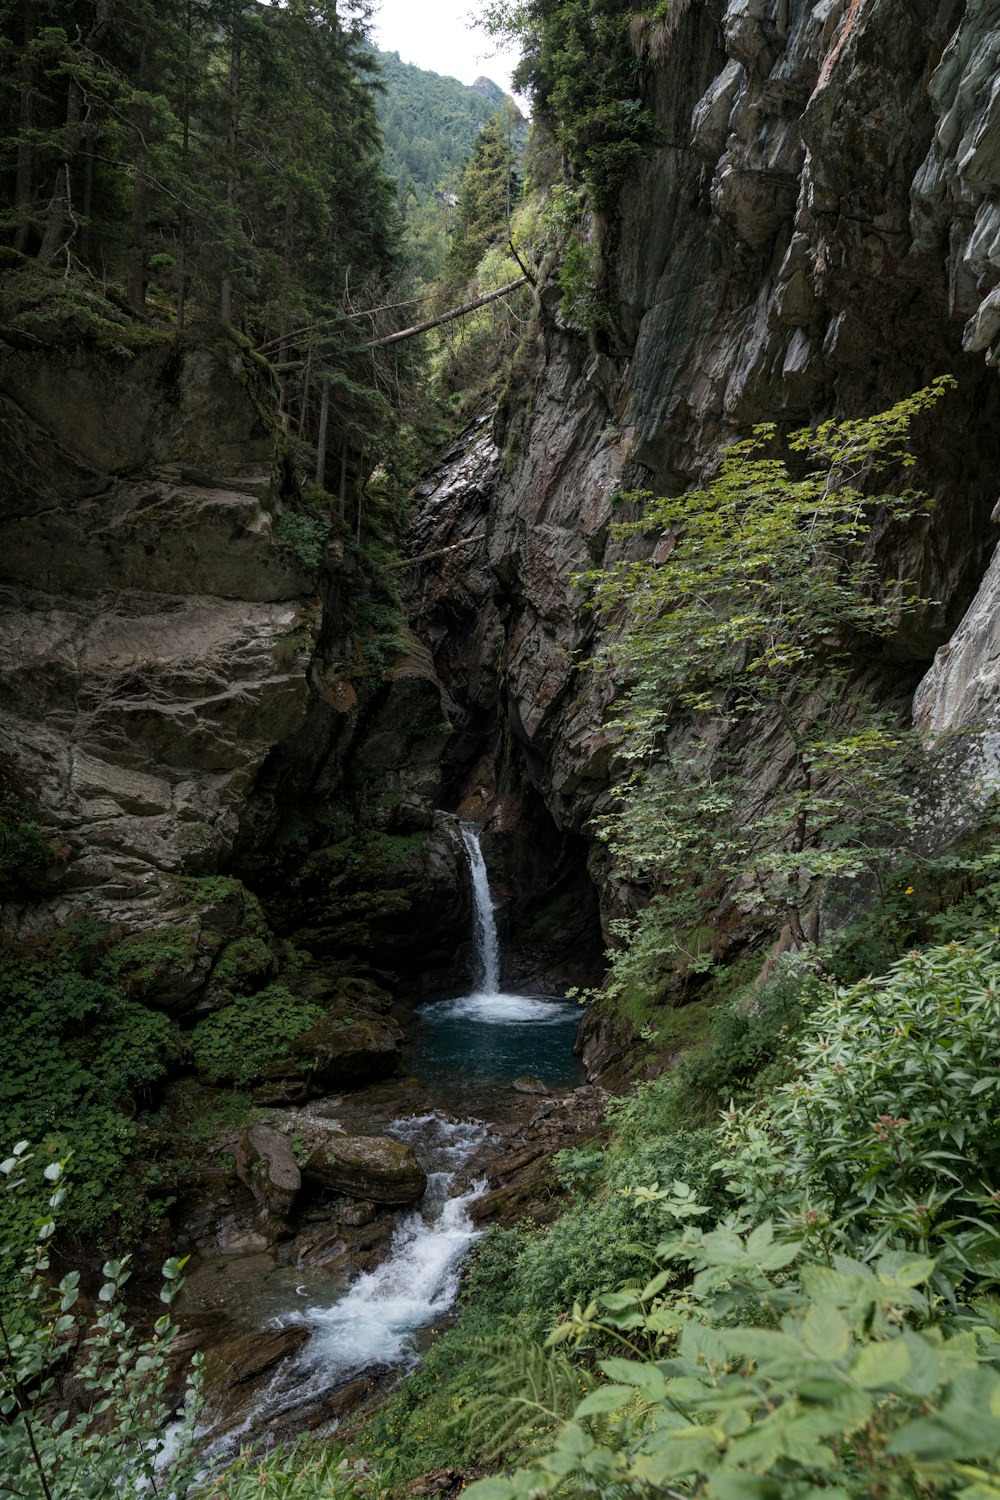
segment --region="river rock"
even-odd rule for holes
[[[250,1189],[261,1208],[271,1221],[286,1221],[301,1187],[301,1174],[288,1137],[263,1125],[256,1125],[242,1132],[237,1146],[236,1167],[238,1176]]]
[[[212,1348],[205,1354],[204,1371],[206,1405],[214,1431],[221,1432],[239,1426],[250,1417],[257,1406],[262,1388],[278,1364],[296,1353],[309,1338],[309,1331],[300,1325],[253,1332]]]
[[[426,1174],[411,1147],[388,1136],[335,1136],[312,1152],[303,1170],[307,1179],[356,1199],[395,1206],[414,1203],[423,1195],[427,1183]]]
[[[514,1080],[512,1086],[515,1091],[526,1094],[547,1095],[550,1091],[548,1086],[538,1078],[528,1075],[522,1075]]]
[[[395,1071],[399,1058],[400,1033],[394,1023],[376,1018],[325,1016],[295,1041],[288,1056],[262,1070],[255,1091],[255,1103],[298,1103],[310,1093],[322,1094],[332,1088],[363,1085],[389,1077]]]
[[[244,1383],[268,1371],[281,1360],[298,1350],[309,1338],[309,1331],[301,1325],[255,1332],[220,1345],[212,1351],[211,1360],[227,1371],[221,1383],[226,1386]]]
[[[346,1204],[342,1214],[342,1222],[349,1227],[363,1227],[373,1222],[378,1211],[374,1202],[367,1200],[357,1200]]]

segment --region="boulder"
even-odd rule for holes
[[[237,1174],[250,1189],[259,1205],[270,1220],[285,1221],[290,1213],[301,1186],[301,1174],[288,1137],[263,1125],[256,1125],[244,1130],[239,1139],[236,1156]]]
[[[394,1206],[415,1203],[424,1193],[427,1181],[425,1172],[411,1147],[388,1136],[335,1136],[313,1151],[302,1171],[307,1179],[352,1198]]]
[[[512,1086],[515,1091],[526,1094],[545,1095],[550,1093],[549,1087],[541,1080],[536,1077],[528,1075],[522,1075],[514,1080]]]
[[[371,1083],[390,1076],[395,1070],[399,1059],[400,1034],[393,1023],[371,1018],[334,1016],[325,1016],[295,1041],[285,1059],[263,1070],[258,1081],[259,1101],[296,1102],[303,1093],[295,1084],[305,1082],[310,1092],[324,1093],[330,1089]]]
[[[218,1366],[219,1374],[212,1383],[223,1389],[252,1380],[272,1369],[276,1364],[298,1350],[310,1335],[307,1328],[298,1325],[257,1332],[239,1337],[213,1349],[210,1356],[212,1365]]]

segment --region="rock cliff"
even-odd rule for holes
[[[544,355],[502,405],[492,430],[483,426],[429,487],[414,549],[423,553],[483,532],[484,541],[449,554],[433,580],[416,575],[412,606],[462,716],[463,733],[448,747],[456,799],[478,799],[485,817],[500,808],[505,786],[532,789],[565,839],[584,834],[606,793],[609,747],[600,727],[613,685],[573,665],[593,644],[592,626],[572,577],[609,557],[610,498],[618,487],[677,493],[712,475],[724,446],[759,421],[792,425],[878,411],[945,371],[956,374],[959,390],[918,431],[918,481],[936,500],[928,521],[878,537],[879,550],[932,601],[868,668],[863,689],[903,713],[940,646],[944,652],[919,700],[935,729],[995,717],[993,532],[1000,407],[994,366],[1000,341],[1000,117],[995,86],[1000,29],[997,0],[920,0],[902,9],[886,0],[675,0],[660,60],[649,74],[659,143],[624,188],[611,223],[594,227],[614,332],[599,352],[563,321],[553,285],[539,289]],[[592,844],[588,860],[606,921],[634,901]],[[486,730],[494,738],[493,779],[471,749]],[[983,580],[983,593],[964,626],[959,624]]]

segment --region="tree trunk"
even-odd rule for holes
[[[147,238],[146,234],[147,158],[146,138],[149,127],[149,109],[144,104],[139,110],[137,119],[138,139],[134,165],[130,242],[129,246],[126,295],[129,306],[138,314],[145,313]],[[145,91],[147,84],[147,46],[143,41],[138,60],[138,80],[140,89]]]
[[[83,91],[75,78],[71,78],[68,89],[65,132],[62,158],[57,169],[54,187],[50,200],[47,224],[38,255],[39,264],[49,265],[59,251],[66,248],[71,241],[76,228],[72,194],[72,169],[79,151],[84,128]],[[92,52],[102,39],[110,23],[111,0],[97,0],[94,24],[81,45],[84,52]]]
[[[176,323],[176,336],[179,343],[185,330],[188,220],[187,189],[187,169],[190,141],[190,113],[192,25],[192,0],[188,0],[185,16],[184,82],[182,100],[182,132],[180,166],[180,199],[178,225],[178,249]]]
[[[23,49],[20,66],[20,98],[15,187],[15,228],[14,249],[26,254],[31,234],[30,211],[33,188],[33,151],[31,136],[34,117],[34,67],[31,52],[36,26],[34,0],[24,0],[22,37]]]
[[[317,458],[315,480],[317,486],[325,488],[325,475],[330,396],[329,382],[324,382],[322,394],[317,445]]]
[[[80,234],[80,254],[85,259],[89,256],[91,248],[91,220],[93,208],[94,164],[95,157],[92,131],[88,126],[85,130],[85,140],[83,162],[83,185],[81,210],[82,214],[82,224]]]
[[[369,348],[387,347],[410,338],[464,316],[509,294],[528,283],[528,277],[522,276],[515,281],[436,317],[414,326],[368,342],[360,347]]]
[[[230,233],[235,230],[237,156],[239,136],[241,67],[241,55],[240,0],[237,0],[234,12],[229,78],[229,93],[230,105],[227,132],[227,156],[226,193],[227,215]],[[230,261],[223,272],[220,299],[220,316],[224,322],[233,323],[233,277],[230,251]]]

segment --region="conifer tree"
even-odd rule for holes
[[[517,158],[512,139],[512,118],[507,111],[499,111],[482,129],[464,170],[454,217],[453,235],[447,262],[447,273],[456,282],[466,282],[491,244],[505,241],[510,216],[519,192]]]

